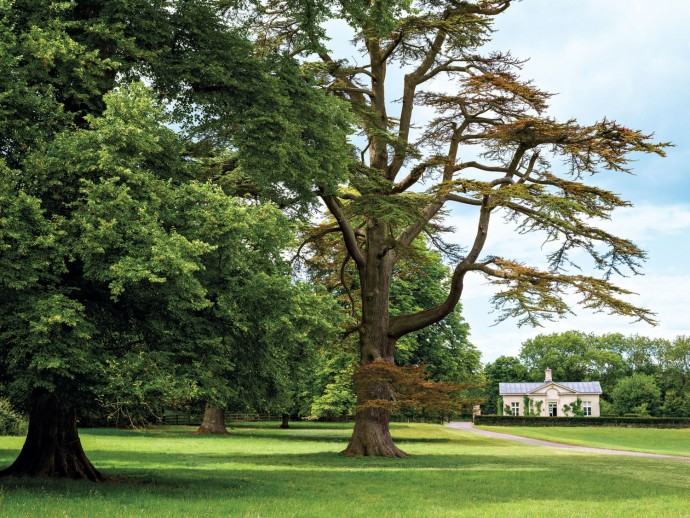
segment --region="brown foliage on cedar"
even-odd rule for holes
[[[379,408],[391,411],[411,410],[433,414],[442,414],[470,412],[473,406],[484,401],[474,392],[482,386],[469,383],[450,383],[427,380],[427,369],[425,365],[416,365],[398,366],[385,361],[376,361],[371,363],[360,365],[355,373],[355,389],[360,397],[371,392],[387,395],[387,398],[373,399],[359,397],[358,410]],[[376,390],[371,391],[374,385],[380,385]]]

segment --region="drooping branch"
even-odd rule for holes
[[[355,232],[346,215],[343,207],[339,200],[334,195],[322,195],[321,197],[327,207],[338,223],[342,232],[346,247],[349,254],[353,259],[359,268],[363,268],[366,263],[366,259],[357,241]]]
[[[290,261],[290,263],[294,263],[298,259],[301,257],[301,253],[305,246],[312,242],[320,239],[326,235],[332,233],[341,231],[339,227],[331,226],[323,229],[319,231],[314,234],[310,235],[303,240],[298,247],[293,257]]]
[[[350,303],[350,312],[351,316],[356,317],[356,310],[355,301],[352,294],[345,277],[346,272],[346,268],[350,258],[350,256],[347,252],[341,264],[340,271],[340,278],[341,284],[347,296]]]
[[[633,317],[638,321],[643,321],[655,325],[654,313],[625,301],[621,297],[635,294],[631,291],[604,280],[584,275],[568,275],[531,268],[515,262],[495,258],[491,261],[496,267],[491,267],[488,263],[474,264],[470,270],[480,271],[491,278],[497,279],[495,283],[505,288],[491,299],[495,307],[503,309],[498,318],[499,321],[512,317],[519,318],[518,325],[529,324],[535,326],[540,325],[540,320],[550,320],[572,312],[569,306],[562,297],[570,291],[581,297],[579,303],[584,307],[594,311]]]

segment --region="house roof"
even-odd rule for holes
[[[599,381],[581,382],[550,382],[522,383],[499,383],[499,395],[520,394],[528,394],[548,385],[554,384],[574,391],[578,393],[601,394],[602,392]]]

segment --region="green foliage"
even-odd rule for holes
[[[664,416],[681,417],[685,417],[690,416],[690,394],[673,390],[668,390],[664,395],[664,400],[663,404],[660,408],[660,414]]]
[[[533,416],[540,416],[543,404],[543,400],[536,401],[528,396],[524,396],[523,400],[524,410],[523,415],[528,417]]]
[[[604,393],[610,393],[617,378],[630,373],[630,366],[623,356],[626,339],[621,335],[603,335],[599,336],[575,331],[547,335],[539,335],[525,342],[520,351],[520,358],[529,371],[529,380],[542,382],[545,368],[551,368],[554,381],[601,381]]]
[[[259,186],[263,196],[282,204],[309,205],[315,201],[314,194],[316,190],[330,194],[336,192],[339,184],[345,181],[351,160],[351,151],[346,142],[352,120],[346,105],[337,99],[326,95],[322,90],[316,88],[313,80],[303,74],[292,60],[276,60],[273,64],[273,72],[252,96],[250,105],[241,113],[242,123],[231,142],[239,149],[239,164],[244,174],[249,175],[253,184]],[[220,132],[227,130],[222,126]]]
[[[354,415],[356,400],[353,377],[358,361],[358,354],[357,345],[354,335],[342,339],[337,340],[318,350],[318,356],[317,367],[313,375],[313,380],[311,390],[310,418],[334,418],[346,415]]]
[[[658,411],[658,407],[660,402],[661,392],[655,381],[654,377],[645,374],[635,373],[633,375],[619,380],[616,385],[612,393],[612,399],[613,407],[618,415],[622,415],[631,413],[641,415],[656,415]]]
[[[497,413],[500,408],[499,382],[522,382],[528,380],[528,373],[526,367],[520,363],[519,358],[504,356],[500,356],[493,362],[487,364],[484,368],[484,375],[488,383],[485,389],[485,394],[487,401],[482,405],[483,413]]]
[[[576,400],[569,405],[567,404],[562,407],[562,411],[566,417],[570,413],[575,417],[584,417],[584,412],[582,404],[582,400],[577,396]]]
[[[331,305],[305,287],[291,282],[283,252],[292,239],[292,226],[276,207],[230,198],[214,185],[195,181],[200,164],[185,157],[182,139],[168,128],[164,110],[147,88],[135,83],[106,95],[103,116],[86,116],[87,129],[62,132],[39,153],[26,156],[27,171],[20,176],[8,170],[3,174],[3,215],[8,221],[0,234],[8,259],[18,263],[3,273],[2,286],[8,302],[2,308],[2,341],[11,394],[23,404],[35,388],[57,391],[76,402],[95,390],[99,403],[119,421],[138,423],[166,408],[200,401],[243,408],[285,407],[296,391],[289,366],[303,359],[312,343],[331,339],[339,323]]]
[[[24,418],[13,409],[8,400],[4,398],[0,398],[0,436],[11,436],[22,435],[26,433],[28,424]]]

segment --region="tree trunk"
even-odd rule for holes
[[[225,426],[225,410],[221,408],[214,408],[207,406],[204,413],[201,425],[195,433],[201,435],[211,434],[220,435],[228,435],[228,432]]]
[[[390,253],[384,252],[390,231],[388,225],[379,223],[367,227],[366,265],[359,270],[362,289],[362,322],[359,333],[361,352],[361,364],[366,365],[376,361],[385,361],[394,364],[395,340],[389,336],[389,302],[390,284],[393,261]],[[390,389],[384,384],[373,382],[369,386],[357,387],[357,407],[355,425],[348,447],[342,452],[348,456],[371,456],[404,457],[408,455],[395,446],[389,431],[390,409],[379,405],[372,407],[367,404],[371,401],[391,401]]]
[[[78,434],[75,408],[61,408],[55,395],[41,392],[33,396],[29,419],[29,429],[23,448],[14,463],[5,470],[0,472],[0,476],[20,476],[82,479],[97,482],[105,481],[106,477],[96,470],[84,453]]]
[[[354,430],[347,448],[342,452],[347,456],[372,456],[395,457],[403,458],[409,455],[394,445],[389,429],[390,410],[386,408],[360,408],[360,402],[358,397],[358,405]],[[368,398],[364,397],[362,402],[365,406]]]
[[[289,423],[289,419],[290,415],[288,414],[282,414],[282,422],[280,426],[281,429],[288,429],[290,428]]]

